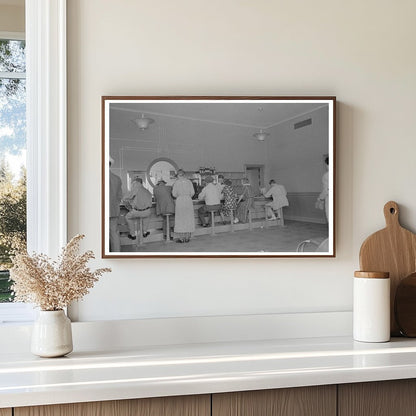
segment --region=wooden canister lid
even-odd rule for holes
[[[380,278],[384,279],[389,278],[389,272],[373,271],[369,272],[365,271],[355,271],[354,274],[355,277],[360,278]]]

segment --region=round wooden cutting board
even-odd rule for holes
[[[398,286],[396,292],[394,308],[396,321],[402,334],[408,337],[416,337],[416,273],[413,273],[401,280]]]
[[[401,280],[410,274],[416,271],[416,258],[415,254],[416,246],[416,235],[402,227],[399,222],[399,208],[397,202],[392,201],[385,203],[384,210],[384,214],[386,222],[386,228],[376,232],[368,237],[363,243],[361,247],[359,256],[360,268],[363,271],[371,271],[378,270],[390,273],[391,289],[390,299],[391,309],[391,335],[394,336],[400,335],[400,331],[394,316],[394,305],[396,290]]]

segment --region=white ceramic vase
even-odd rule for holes
[[[62,309],[57,311],[40,311],[38,318],[35,322],[33,328],[31,344],[31,352],[37,356],[50,358],[63,356],[69,353],[73,350],[72,335],[71,322]]]

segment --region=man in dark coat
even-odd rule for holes
[[[164,180],[160,180],[154,188],[154,196],[156,204],[156,215],[163,215],[163,232],[165,239],[167,234],[167,217],[163,214],[174,214],[175,210],[175,203],[172,196],[172,187],[166,186],[166,182]],[[172,222],[170,222],[170,227],[172,227]]]
[[[110,252],[120,252],[120,239],[119,228],[118,224],[120,213],[120,204],[122,197],[122,183],[120,177],[110,171],[110,196],[109,200],[110,212],[109,224],[110,238]],[[110,169],[114,161],[110,156]]]

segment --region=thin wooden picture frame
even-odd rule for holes
[[[336,96],[102,96],[102,258],[203,258],[335,257],[336,103]],[[171,199],[169,213],[160,208],[166,203],[153,189],[157,182],[163,189],[163,198]],[[186,183],[186,197],[178,193],[182,183]],[[181,202],[186,199],[186,208]]]

